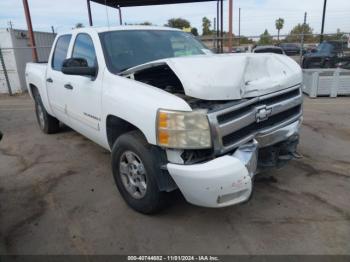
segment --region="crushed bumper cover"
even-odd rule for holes
[[[168,164],[167,167],[170,174],[188,202],[196,205],[208,207],[222,207],[237,204],[248,200],[252,191],[252,178],[256,170],[258,149],[257,142],[255,141],[236,150],[233,155],[226,155],[201,164],[189,165]]]
[[[293,139],[298,136],[301,120],[300,120],[269,134],[264,134],[251,142],[243,145],[236,149],[233,154],[228,154],[203,163],[188,165],[183,165],[168,163],[167,168],[169,172],[187,201],[196,205],[208,207],[224,207],[240,203],[248,200],[252,192],[252,180],[257,171],[258,166],[259,140],[264,147],[269,146]]]

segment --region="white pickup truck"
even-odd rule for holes
[[[187,201],[196,205],[208,207],[223,207],[240,203],[249,199],[252,192],[254,175],[265,168],[279,166],[293,158],[299,139],[299,130],[302,119],[302,74],[299,65],[286,56],[274,54],[213,54],[190,34],[174,29],[158,27],[138,27],[127,26],[111,28],[81,28],[57,36],[47,64],[29,63],[26,68],[26,79],[29,91],[35,102],[37,120],[42,131],[46,133],[56,133],[59,129],[60,121],[112,152],[112,168],[116,184],[122,196],[129,206],[142,213],[153,213],[165,206],[168,192],[179,189]]]

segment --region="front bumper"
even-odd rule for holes
[[[289,140],[297,141],[301,119],[299,120],[289,125],[275,131],[269,134],[262,134],[251,142],[241,146],[232,153],[214,159],[204,163],[189,165],[182,165],[170,163],[167,164],[167,169],[187,201],[196,205],[208,207],[224,207],[240,203],[248,200],[252,192],[252,180],[257,171],[259,162],[258,156],[259,148],[279,144],[282,148],[285,141],[287,145]]]

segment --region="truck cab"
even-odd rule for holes
[[[339,41],[324,41],[315,49],[313,49],[304,55],[302,64],[304,68],[335,68],[338,63],[346,62],[350,62],[350,50],[347,46],[347,42]]]
[[[299,130],[302,119],[302,76],[300,67],[290,57],[273,54],[214,54],[190,34],[172,28],[141,26],[127,26],[111,28],[82,28],[58,35],[55,41],[47,64],[29,63],[26,68],[26,79],[29,91],[35,103],[35,111],[40,129],[47,134],[59,132],[59,123],[62,122],[111,152],[113,176],[121,195],[130,207],[146,214],[157,212],[167,205],[168,193],[178,189],[189,203],[207,207],[224,207],[247,201],[252,193],[254,176],[263,169],[284,165],[294,157],[299,139]]]

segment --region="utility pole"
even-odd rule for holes
[[[52,34],[55,34],[54,26],[51,26]]]
[[[220,0],[217,0],[217,32],[216,32],[217,48],[216,52],[219,52],[219,45],[220,47],[219,38],[219,31],[220,25],[219,27],[220,14],[219,10],[220,6],[219,3],[220,5]]]
[[[11,20],[7,22],[9,23],[8,24],[11,30],[13,29],[13,24]]]
[[[224,41],[223,26],[223,0],[220,0],[220,21],[221,37],[221,53],[225,52],[224,51]]]
[[[215,16],[213,20],[214,22],[213,21],[214,27],[214,31],[215,35],[213,36],[213,45],[215,50],[217,50],[217,41],[215,40],[215,36],[216,34],[217,35],[216,20]]]
[[[239,40],[238,41],[240,47],[241,30],[241,8],[239,8],[239,34],[238,32],[239,36]]]
[[[26,20],[28,29],[29,37],[30,44],[32,49],[32,58],[33,62],[38,62],[38,57],[35,43],[35,39],[33,31],[31,19],[29,6],[27,0],[23,0],[23,3]]]
[[[304,32],[306,25],[307,16],[307,12],[305,12],[304,15],[304,20],[302,28],[301,40],[300,51],[300,66],[302,62],[303,51],[304,43]]]
[[[324,30],[325,18],[326,10],[327,0],[324,0],[323,13],[322,21],[321,32],[320,39],[320,43],[322,43],[324,38]]]
[[[233,34],[232,26],[233,16],[232,18],[233,14],[232,15],[233,11],[233,0],[229,0],[229,31],[228,48],[230,54],[232,52],[232,48],[233,42],[232,44],[233,40],[232,42]]]
[[[90,0],[87,0],[87,5],[88,13],[89,25],[92,26],[93,26],[92,16],[91,11]]]
[[[121,26],[123,24],[122,19],[122,14],[121,7],[118,5],[117,9],[119,10],[119,22]]]

